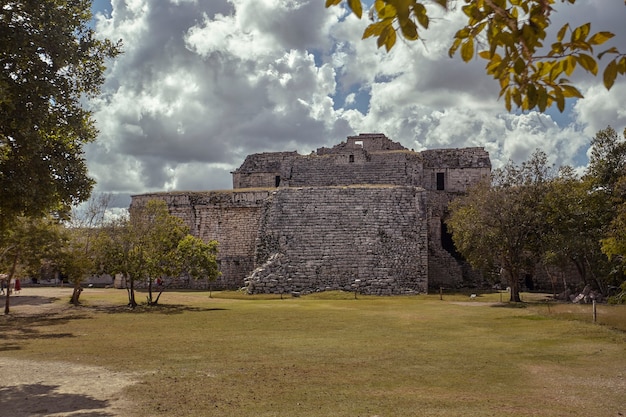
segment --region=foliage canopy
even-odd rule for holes
[[[20,0],[2,2],[0,9],[0,187],[2,194],[0,201],[0,230],[19,216],[38,216],[51,211],[67,211],[69,206],[87,200],[94,182],[88,175],[83,155],[83,145],[94,140],[97,134],[91,115],[81,104],[82,98],[97,95],[104,79],[105,61],[119,54],[120,45],[109,41],[97,39],[89,25],[91,18],[91,0]]]
[[[4,230],[0,244],[0,271],[7,271],[6,284],[9,288],[13,280],[23,275],[37,276],[44,262],[55,259],[59,248],[63,243],[63,228],[55,218],[48,217],[18,217]],[[7,290],[5,298],[5,315],[10,312],[10,294]]]
[[[458,3],[463,3],[462,10],[467,19],[464,27],[459,29],[454,36],[449,51],[451,58],[458,52],[465,63],[477,57],[486,61],[486,73],[499,82],[506,109],[511,112],[513,105],[524,110],[536,109],[543,111],[555,104],[560,111],[565,111],[565,98],[583,98],[582,94],[568,78],[579,68],[597,77],[600,70],[599,63],[604,56],[611,57],[602,72],[603,82],[607,90],[612,87],[618,75],[626,75],[626,55],[615,47],[594,50],[615,36],[611,31],[592,32],[590,22],[572,28],[568,22],[558,30],[554,39],[549,40],[548,36],[555,0],[466,0],[462,2],[454,0],[375,0],[369,14],[372,23],[364,30],[363,38],[376,37],[378,48],[384,46],[388,52],[395,46],[398,34],[406,40],[414,41],[422,38],[421,33],[428,29],[433,13],[431,6],[448,10]],[[362,0],[345,0],[348,6],[357,17],[361,18],[363,11]],[[326,7],[341,4],[344,0],[326,0]],[[576,0],[560,0],[561,3],[575,4]]]
[[[453,235],[454,242],[460,253],[475,267],[485,271],[499,267],[507,279],[510,289],[510,301],[519,302],[520,279],[523,274],[531,272],[539,256],[541,237],[545,228],[544,220],[537,207],[545,191],[545,184],[552,175],[546,156],[543,152],[536,151],[530,160],[519,165],[510,162],[504,167],[493,172],[491,181],[484,181],[471,188],[467,195],[450,203],[451,214],[447,224]]]
[[[606,211],[611,215],[610,222],[606,228],[606,233],[601,241],[602,245],[602,250],[609,258],[617,261],[621,264],[622,268],[626,268],[626,129],[624,130],[622,139],[619,138],[617,133],[611,126],[598,133],[592,142],[594,146],[590,161],[590,170],[596,180],[593,184],[595,192],[599,194],[607,207]],[[622,285],[622,302],[626,302],[626,280]]]
[[[519,165],[510,162],[504,167],[493,171],[490,181],[485,181],[470,189],[467,195],[456,200],[450,205],[451,213],[447,223],[459,252],[475,267],[485,271],[501,268],[511,288],[511,301],[517,301],[516,296],[522,276],[536,273],[536,267],[543,266],[551,279],[551,268],[562,271],[576,270],[583,284],[589,285],[607,295],[625,279],[623,271],[626,264],[626,161],[626,131],[621,141],[613,128],[609,127],[598,132],[591,142],[591,156],[589,165],[583,176],[578,178],[569,167],[562,167],[557,171],[547,164],[547,156],[538,150],[530,160]]]
[[[166,203],[161,200],[150,200],[144,205],[131,206],[130,214],[127,218],[117,219],[105,227],[98,244],[101,256],[100,263],[108,273],[119,273],[126,277],[128,287],[129,305],[134,308],[137,304],[135,297],[135,283],[140,280],[148,283],[148,304],[157,304],[164,287],[154,283],[162,277],[170,277],[185,274],[195,279],[204,278],[214,280],[219,274],[217,262],[217,242],[204,243],[201,239],[189,235],[189,231],[183,220],[169,213]],[[153,287],[160,293],[155,299],[153,296]]]

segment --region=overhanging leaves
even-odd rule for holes
[[[466,25],[455,33],[449,51],[451,57],[460,51],[461,59],[467,63],[477,56],[487,61],[486,72],[499,82],[501,89],[500,96],[505,98],[505,107],[510,111],[514,105],[524,110],[538,109],[543,112],[555,102],[560,111],[564,110],[564,97],[582,98],[582,93],[563,76],[571,77],[578,67],[595,76],[599,71],[599,61],[607,54],[615,55],[603,71],[603,83],[608,90],[612,87],[618,75],[626,75],[626,55],[613,46],[595,56],[592,48],[603,44],[614,37],[613,33],[606,31],[592,32],[591,23],[586,23],[574,28],[567,23],[560,27],[546,54],[544,47],[555,0],[465,0],[462,10],[466,17]],[[449,0],[376,0],[372,12],[373,23],[366,28],[362,38],[377,37],[377,46],[391,50],[396,43],[396,32],[409,41],[421,38],[419,31],[429,29],[430,23],[429,4],[448,9]],[[346,0],[350,8],[360,17],[360,0]],[[341,0],[326,0],[326,6],[338,4]],[[574,5],[576,0],[561,0]]]

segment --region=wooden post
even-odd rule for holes
[[[594,298],[592,302],[593,314],[593,322],[596,323],[597,321],[597,312],[596,301]]]

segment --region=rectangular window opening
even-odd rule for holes
[[[280,176],[275,176],[275,187],[279,187],[280,186],[280,182],[281,178]]]
[[[349,155],[349,162],[352,163],[354,162],[354,155]]]

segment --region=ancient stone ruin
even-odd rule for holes
[[[359,134],[331,148],[321,148],[309,155],[287,152],[251,154],[233,174],[233,190],[223,191],[154,193],[133,196],[131,205],[143,204],[151,199],[162,199],[167,203],[171,213],[184,219],[195,236],[219,242],[219,263],[222,274],[213,288],[246,288],[249,293],[305,293],[327,290],[346,290],[379,295],[425,293],[430,288],[462,286],[472,274],[456,256],[444,223],[449,202],[473,184],[490,174],[491,165],[488,153],[483,148],[443,149],[414,152],[380,134]]]

